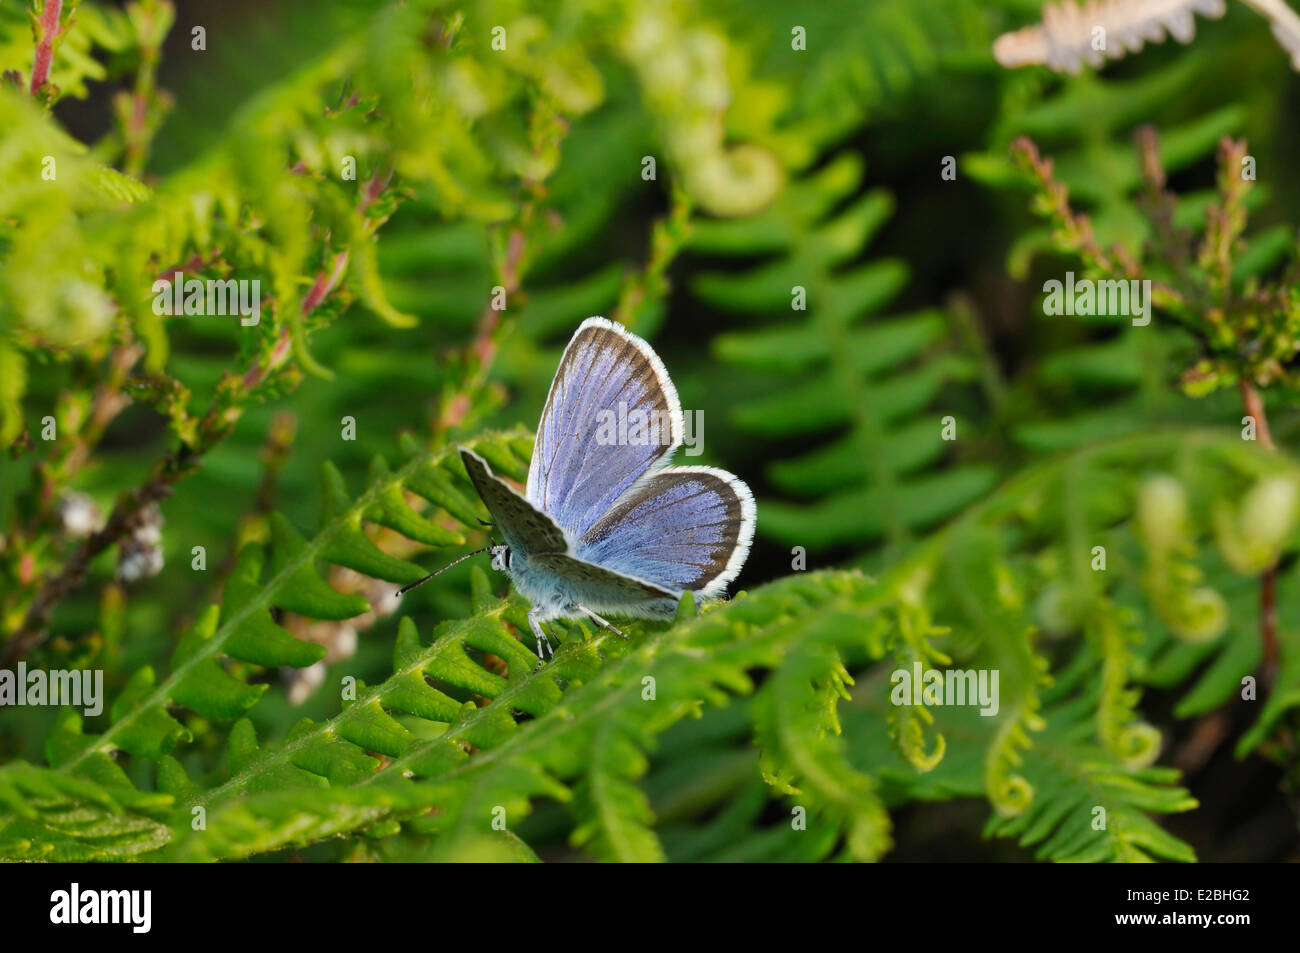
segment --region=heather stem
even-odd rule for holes
[[[1262,573],[1260,583],[1260,617],[1262,652],[1262,679],[1266,685],[1272,682],[1277,670],[1279,651],[1277,631],[1276,591],[1277,587],[1277,566],[1276,561]],[[1270,451],[1275,449],[1261,397],[1255,386],[1243,376],[1240,381],[1240,388],[1246,412],[1255,422],[1257,439],[1264,448]]]
[[[31,95],[35,96],[46,84],[50,74],[53,58],[53,45],[59,33],[59,23],[62,10],[62,0],[45,0],[39,19],[40,33],[36,49],[30,89]]]

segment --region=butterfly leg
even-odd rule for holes
[[[538,618],[538,610],[534,607],[528,611],[528,623],[537,641],[538,669],[542,665],[546,655],[554,655],[550,642]]]
[[[558,641],[556,634],[556,627],[553,620],[549,626],[541,622],[540,625],[543,632],[546,636],[546,648],[549,655],[553,658],[554,654],[552,647],[553,641]]]
[[[601,626],[612,631],[621,637],[627,639],[627,635],[609,622],[586,607],[575,603],[574,608],[583,613]]]

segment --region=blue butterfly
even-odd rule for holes
[[[495,474],[483,457],[464,447],[458,448],[468,475],[504,537],[504,544],[491,546],[492,568],[508,574],[517,591],[531,602],[528,620],[540,659],[553,651],[543,623],[556,619],[586,618],[623,636],[602,614],[644,618],[670,618],[687,589],[707,598],[720,596],[741,570],[750,549],[756,518],[756,505],[747,485],[729,472],[705,466],[669,466],[671,456],[683,440],[683,418],[678,395],[662,363],[648,343],[619,324],[593,316],[579,326],[560,360],[539,424],[525,492],[522,496]],[[629,423],[625,428],[608,426],[615,418]]]

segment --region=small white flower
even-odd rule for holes
[[[122,539],[119,545],[117,574],[120,582],[133,582],[158,575],[164,566],[164,555],[161,547],[163,518],[160,507],[155,502],[137,514],[136,523],[130,535]]]
[[[74,491],[65,491],[60,498],[58,508],[65,532],[74,537],[85,537],[99,530],[103,524],[103,517],[94,500],[86,494]]]

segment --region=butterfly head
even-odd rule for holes
[[[511,551],[508,545],[501,544],[492,546],[489,550],[492,558],[491,565],[492,569],[502,572],[508,572],[511,567]]]

